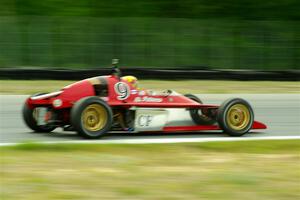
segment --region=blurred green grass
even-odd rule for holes
[[[1,147],[1,199],[8,199],[138,199],[219,199],[232,200],[242,198],[246,200],[254,199],[279,200],[296,199],[300,198],[299,187],[300,174],[299,170],[300,164],[299,160],[300,140],[282,140],[280,141],[254,141],[232,142],[189,143],[175,144],[84,144],[35,144],[31,143],[8,147]]]
[[[171,89],[181,93],[193,93],[197,94],[204,93],[220,93],[218,94],[227,93],[260,93],[264,94],[269,93],[300,93],[300,82],[276,81],[221,81],[211,80],[213,81],[205,80],[176,80],[172,81],[160,80],[139,80],[139,87],[146,89],[161,90],[167,89]],[[40,92],[49,92],[56,91],[65,86],[76,81],[41,80],[0,80],[0,93],[5,94],[32,94]]]
[[[255,140],[253,141],[239,141],[215,142],[193,143],[169,144],[158,145],[150,144],[140,144],[136,145],[126,144],[66,144],[47,144],[32,142],[26,142],[11,146],[3,147],[1,148],[5,150],[22,151],[46,151],[44,152],[51,151],[63,152],[70,151],[86,151],[90,152],[92,151],[103,152],[107,151],[111,152],[112,150],[118,152],[125,148],[128,150],[132,150],[135,151],[136,147],[144,151],[148,151],[153,149],[154,146],[157,151],[169,150],[173,148],[194,148],[201,151],[223,152],[234,153],[255,153],[262,154],[285,153],[300,153],[300,140],[269,140],[265,141]]]

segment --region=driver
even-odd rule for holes
[[[121,79],[129,83],[136,89],[138,89],[138,81],[136,77],[132,76],[123,76]]]

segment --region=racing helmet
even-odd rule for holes
[[[123,80],[131,84],[134,88],[138,88],[138,81],[136,77],[134,76],[123,76],[122,79]]]

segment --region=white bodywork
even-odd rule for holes
[[[188,111],[185,109],[172,109],[152,108],[134,108],[135,112],[134,131],[138,132],[143,131],[162,131],[165,126],[175,126],[194,125],[194,122],[192,121]]]

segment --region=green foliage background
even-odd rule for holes
[[[100,0],[40,0],[0,0],[0,67],[36,66],[66,68],[79,68],[104,67],[109,66],[110,60],[115,57],[120,58],[123,65],[129,67],[175,67],[190,66],[214,68],[255,69],[299,69],[300,50],[299,46],[300,36],[299,13],[300,1],[294,0],[275,0],[271,1],[247,0],[227,0],[223,1],[215,0],[132,0],[123,1],[119,0],[104,1]]]

